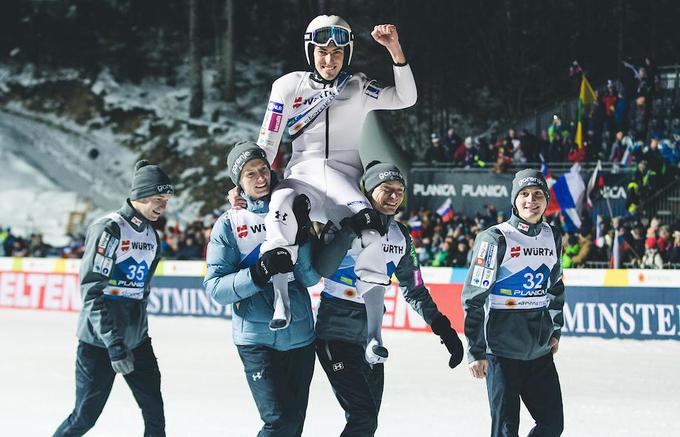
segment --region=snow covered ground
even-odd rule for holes
[[[566,427],[563,436],[680,436],[680,425],[677,420],[680,388],[680,341],[609,340],[567,337],[563,339],[556,359],[564,394]],[[254,436],[258,428],[259,420],[230,333],[230,321],[200,318],[151,317],[150,328],[163,377],[163,391],[166,407],[167,432],[169,436]],[[0,436],[49,436],[73,407],[76,313],[0,309],[0,341],[2,356],[0,364]],[[446,351],[432,334],[386,331],[385,336],[391,357],[386,365],[386,386],[377,436],[484,436],[489,434],[488,409],[484,382],[470,378],[466,368],[448,369]],[[108,404],[90,436],[129,436],[142,434],[142,418],[123,379],[118,377]],[[333,396],[325,375],[318,365],[312,385],[304,436],[338,436],[344,422],[342,411]],[[526,435],[531,426],[531,417],[523,410],[520,435]]]
[[[57,181],[58,175],[54,173],[52,178],[40,169],[50,158],[38,156],[26,139],[17,139],[16,135],[21,129],[15,125],[12,117],[2,113],[0,120],[0,161],[4,164],[0,186],[0,226],[5,227],[9,226],[16,235],[27,236],[33,233],[42,233],[45,242],[51,245],[60,246],[68,244],[69,240],[65,234],[71,212],[85,212],[88,208],[85,197],[64,187],[64,183]],[[88,186],[82,182],[83,187]]]

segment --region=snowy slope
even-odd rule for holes
[[[2,133],[6,132],[0,128],[0,160],[3,164],[2,178],[0,180],[0,226],[5,227],[9,226],[15,235],[27,236],[33,233],[42,233],[44,241],[48,244],[55,246],[60,246],[68,244],[69,240],[65,233],[69,222],[69,217],[72,212],[85,212],[88,206],[83,197],[79,196],[74,192],[63,189],[35,166],[24,160],[23,155],[14,151],[12,146],[16,146]]]

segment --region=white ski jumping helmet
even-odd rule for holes
[[[309,66],[314,68],[313,53],[313,46],[327,46],[331,40],[339,47],[344,47],[344,55],[343,68],[350,64],[353,52],[353,44],[354,36],[348,23],[343,19],[336,15],[320,15],[313,19],[308,25],[304,35],[305,49],[306,58]]]

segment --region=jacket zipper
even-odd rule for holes
[[[326,108],[326,120],[325,139],[326,143],[325,148],[325,158],[328,159],[329,157],[329,108]]]

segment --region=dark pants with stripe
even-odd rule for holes
[[[556,437],[561,435],[564,425],[562,395],[558,376],[551,352],[544,356],[536,359],[527,361],[511,359],[487,354],[488,364],[488,372],[486,380],[492,420],[492,437],[513,437],[518,436],[520,409],[520,397],[537,424],[529,433],[529,437]]]
[[[66,420],[59,427],[53,436],[82,436],[93,427],[102,412],[111,391],[116,374],[113,370],[107,350],[80,341],[77,349],[76,372],[76,397],[75,408]],[[124,376],[126,382],[130,388],[136,401],[142,412],[145,425],[144,436],[165,436],[165,427],[164,410],[160,387],[161,377],[150,339],[132,350],[134,357],[134,371]]]
[[[300,348],[286,351],[279,351],[265,346],[255,345],[237,345],[238,352],[243,363],[249,387],[264,425],[258,433],[258,437],[296,437],[302,434],[309,397],[309,388],[314,370],[314,344]]]
[[[330,340],[330,341],[316,339],[316,352],[323,369],[327,375],[337,399],[344,410],[347,423],[340,437],[369,437],[374,435],[378,425],[378,416],[382,398],[384,383],[384,368],[382,363],[371,366],[364,360],[365,349],[362,345]]]

